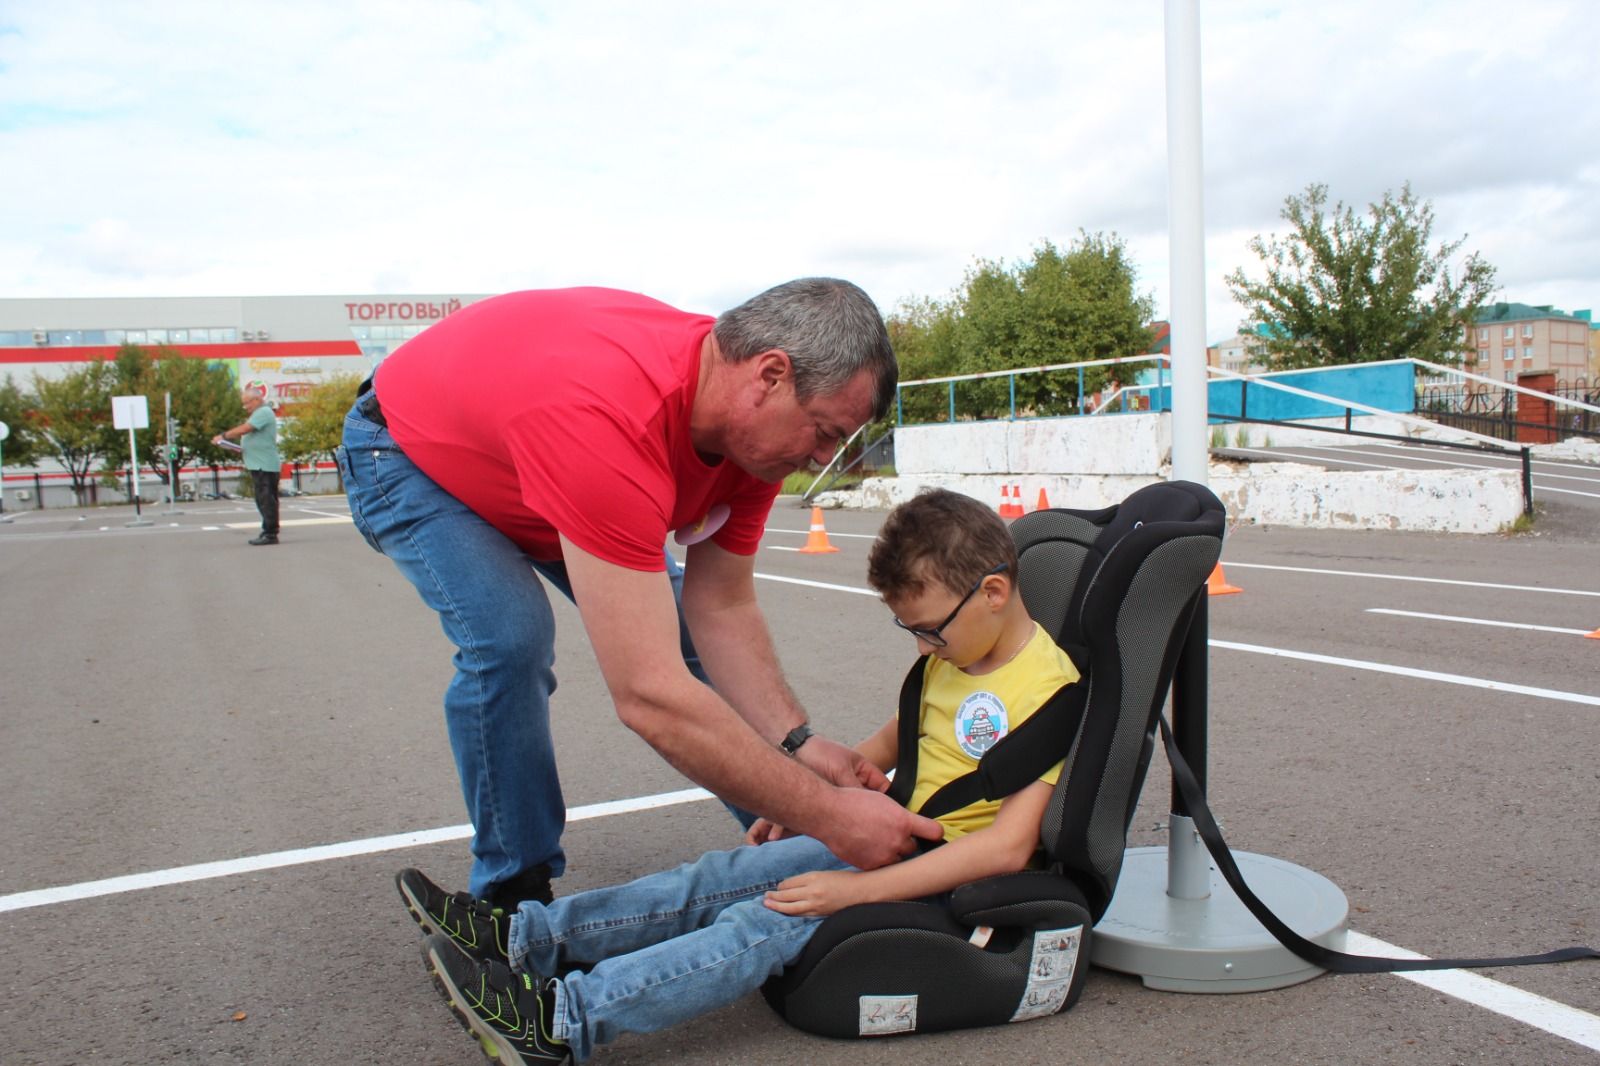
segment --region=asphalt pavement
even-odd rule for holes
[[[0,528],[0,972],[0,1062],[6,1064],[467,1064],[483,1061],[425,978],[416,931],[389,882],[396,868],[416,864],[447,885],[463,885],[468,859],[462,808],[438,702],[450,674],[450,647],[407,583],[349,525],[341,498],[285,499],[282,544],[247,547],[256,519],[248,501],[145,508],[150,525],[130,528],[131,509],[21,513]],[[1352,930],[1381,944],[1436,955],[1505,954],[1600,941],[1600,679],[1600,551],[1594,524],[1578,498],[1552,502],[1532,534],[1510,537],[1234,529],[1223,553],[1226,578],[1244,592],[1210,599],[1210,795],[1233,846],[1318,870],[1348,895]],[[1134,978],[1096,970],[1075,1010],[1049,1019],[960,1033],[860,1041],[825,1041],[784,1026],[757,995],[667,1034],[625,1038],[596,1057],[600,1063],[972,1063],[1309,1064],[1594,1063],[1600,1056],[1600,961],[1489,972],[1441,990],[1398,976],[1327,976],[1278,992],[1215,996],[1152,992]],[[557,596],[559,687],[552,712],[570,815],[563,893],[634,877],[738,840],[733,821],[617,723],[574,610]],[[883,513],[828,511],[825,523],[838,554],[802,555],[808,512],[780,502],[757,560],[758,590],[792,683],[822,732],[853,741],[884,721],[915,649],[864,585],[865,554]],[[1159,754],[1133,822],[1132,845],[1164,844],[1168,778]]]

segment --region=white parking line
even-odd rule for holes
[[[1600,707],[1600,696],[1549,689],[1363,660],[1357,660],[1287,649],[1282,649],[1215,639],[1210,639],[1210,647],[1265,655],[1426,680],[1566,702]]]
[[[290,527],[333,524],[347,524],[352,521],[348,515],[333,515],[333,516],[302,519],[284,519],[279,522],[282,527]],[[243,529],[260,527],[260,520],[255,521],[227,523],[227,528],[234,529]]]
[[[1495,627],[1587,636],[1591,632],[1587,630],[1510,622],[1382,608],[1368,608],[1365,612],[1422,619]]]
[[[158,887],[298,865],[390,851],[471,837],[471,825],[459,825],[206,863],[0,896],[0,913]],[[713,798],[707,791],[697,788],[573,808],[566,816],[569,822],[653,809]]]
[[[1600,1051],[1600,1017],[1547,998],[1462,970],[1398,972],[1392,976],[1421,985],[1591,1049]],[[1353,931],[1347,932],[1347,950],[1355,953],[1411,959],[1422,959],[1428,957]]]
[[[793,534],[801,536],[806,536],[810,533],[810,529],[787,529],[768,526],[764,528],[764,533],[774,533]],[[829,538],[838,537],[860,539],[875,539],[876,534],[860,534],[828,531]]]
[[[1430,583],[1479,588],[1594,597],[1600,598],[1600,591],[1530,586],[1403,575],[1241,562],[1226,559],[1225,566],[1241,568],[1399,581]]]

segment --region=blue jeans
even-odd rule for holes
[[[397,446],[387,430],[352,409],[345,421],[342,447],[336,453],[355,525],[372,548],[389,557],[439,617],[444,631],[455,647],[455,675],[443,696],[448,733],[474,834],[469,892],[478,897],[490,896],[495,886],[546,864],[554,877],[565,869],[561,841],[566,815],[549,723],[549,699],[554,690],[554,617],[540,574],[570,599],[572,594],[564,564],[535,561],[480,516],[432,481]],[[706,681],[680,611],[680,640],[685,661],[694,676]],[[667,565],[675,596],[681,591],[682,570],[668,553]]]
[[[524,902],[510,923],[509,948],[514,969],[547,976],[567,967],[581,967],[558,981],[552,1035],[567,1042],[577,1062],[622,1034],[653,1032],[734,1002],[796,960],[822,919],[786,916],[764,906],[762,895],[786,878],[806,871],[851,869],[812,837],[797,837],[708,854],[693,862],[625,884],[556,898],[552,903]]]

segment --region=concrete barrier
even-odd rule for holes
[[[815,501],[822,506],[892,507],[927,487],[945,487],[995,506],[1003,487],[1020,486],[1022,503],[1031,511],[1042,488],[1054,506],[1093,509],[1117,503],[1139,487],[1167,478],[1170,470],[1170,423],[1167,414],[1154,413],[1095,417],[963,423],[901,427],[895,437],[897,478],[867,480],[856,491],[823,493]],[[1522,510],[1520,472],[1466,469],[1332,471],[1295,463],[1213,463],[1209,472],[1210,486],[1227,505],[1231,519],[1258,524],[1334,529],[1379,529],[1493,534],[1517,519]],[[1371,442],[1311,431],[1249,426],[1257,446],[1270,434],[1274,445]],[[1386,433],[1380,419],[1356,419]]]

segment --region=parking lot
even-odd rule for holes
[[[342,498],[285,499],[282,545],[246,547],[256,516],[247,501],[193,504],[130,529],[131,510],[26,512],[0,528],[0,936],[0,1060],[8,1066],[93,1063],[477,1063],[481,1056],[438,999],[417,954],[418,934],[389,883],[394,869],[415,864],[448,885],[464,884],[468,855],[464,815],[439,709],[451,649],[407,583],[350,528]],[[1577,498],[1554,501],[1532,535],[1482,537],[1236,528],[1223,551],[1227,578],[1244,593],[1210,599],[1210,798],[1232,845],[1318,870],[1348,895],[1352,930],[1381,944],[1432,955],[1494,955],[1600,942],[1600,638],[1600,534]],[[1164,993],[1098,970],[1069,1014],[990,1030],[856,1042],[826,1041],[785,1027],[757,996],[670,1033],[622,1039],[595,1059],[611,1063],[1213,1063],[1592,1063],[1600,1053],[1600,961],[1489,972],[1443,991],[1400,976],[1327,976],[1283,991],[1218,997]],[[559,690],[552,708],[569,810],[567,892],[633,877],[737,840],[734,822],[617,723],[572,606],[557,597]],[[830,511],[825,518],[837,555],[801,555],[808,513],[780,501],[757,561],[758,589],[792,682],[822,732],[854,741],[885,719],[915,649],[865,587],[865,555],[883,513]],[[1132,845],[1163,844],[1168,787],[1159,753],[1133,824]]]

